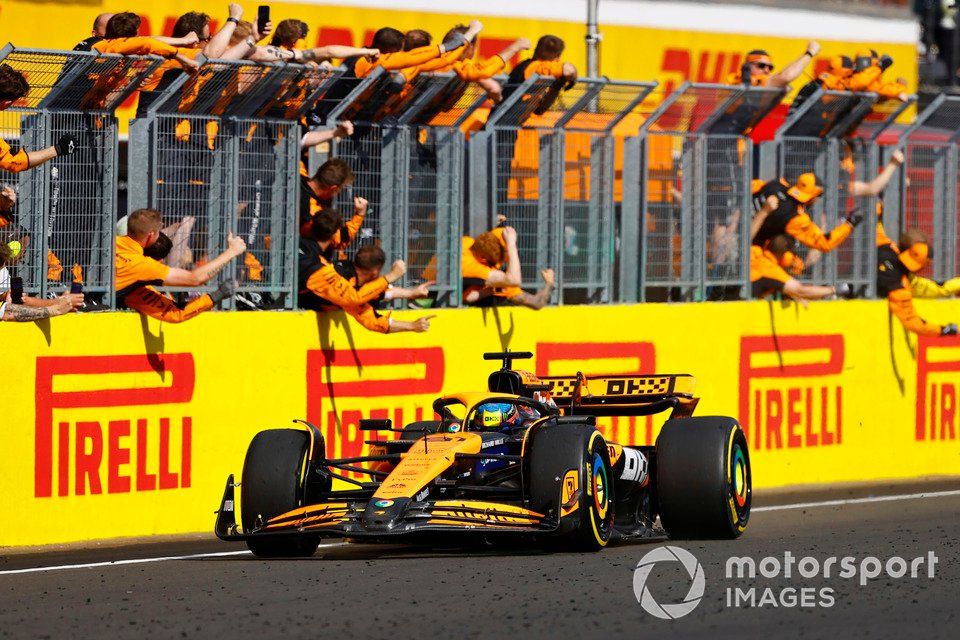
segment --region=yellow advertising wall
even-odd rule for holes
[[[724,82],[728,73],[739,70],[745,52],[754,48],[765,48],[780,67],[803,54],[809,38],[765,35],[764,20],[774,21],[769,33],[790,32],[790,25],[759,11],[743,29],[743,33],[651,27],[616,24],[616,16],[601,17],[603,37],[600,73],[614,79],[656,80],[668,88],[687,80],[702,82]],[[441,3],[433,10],[400,10],[327,4],[270,2],[274,24],[285,18],[303,19],[311,27],[306,44],[367,44],[372,31],[387,25],[401,29],[424,28],[439,38],[453,25],[477,16],[486,25],[480,41],[481,55],[493,55],[516,37],[526,36],[533,40],[548,32],[559,36],[567,42],[566,57],[582,69],[585,64],[584,22],[550,19],[550,2],[533,3],[528,14],[544,18],[485,15],[482,3],[474,8],[479,14],[463,14]],[[150,33],[167,36],[177,16],[192,9],[209,13],[219,25],[226,17],[226,3],[219,0],[145,0],[135,3],[112,0],[59,3],[31,0],[1,0],[0,5],[0,44],[9,40],[21,47],[70,48],[88,35],[93,18],[102,11],[135,11],[144,18]],[[860,31],[850,33],[850,38],[823,38],[832,16],[824,12],[820,59],[823,63],[836,54],[853,55],[858,49],[873,48],[892,55],[896,64],[885,74],[891,78],[903,76],[913,88],[917,87],[916,44],[864,40]],[[257,3],[241,3],[249,20],[256,16]],[[690,23],[695,22],[695,15],[690,13]]]
[[[507,348],[536,353],[528,368],[539,373],[692,373],[698,378],[699,413],[737,416],[748,432],[756,488],[960,474],[958,403],[960,392],[960,338],[915,339],[890,320],[883,301],[814,303],[809,309],[762,302],[550,308],[543,310],[440,310],[428,334],[373,335],[340,316],[305,313],[208,313],[185,324],[165,326],[125,313],[76,315],[40,323],[0,325],[6,373],[0,389],[0,495],[9,523],[0,530],[0,546],[39,544],[124,536],[210,531],[226,475],[240,472],[246,445],[259,429],[290,426],[293,419],[310,419],[325,431],[330,456],[359,455],[364,437],[355,427],[361,417],[391,417],[397,424],[430,417],[430,402],[441,393],[483,389],[494,363],[481,360],[482,352]],[[652,444],[663,417],[606,419],[602,428],[609,439],[629,444]],[[960,301],[920,302],[920,311],[931,320],[957,320]]]

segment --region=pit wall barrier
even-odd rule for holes
[[[21,546],[132,536],[210,531],[227,474],[240,474],[246,447],[258,430],[291,426],[292,419],[305,418],[322,427],[331,456],[360,455],[366,435],[356,431],[359,418],[392,418],[396,424],[430,418],[430,402],[441,393],[483,388],[494,364],[480,359],[484,350],[532,350],[537,356],[524,364],[537,373],[691,373],[697,377],[698,415],[724,414],[738,417],[748,434],[756,489],[960,474],[960,338],[921,338],[906,334],[881,301],[817,302],[807,308],[763,302],[735,302],[717,305],[665,305],[548,308],[538,313],[523,309],[439,310],[429,333],[385,336],[366,332],[341,315],[291,312],[255,314],[209,313],[182,325],[162,325],[128,313],[78,315],[0,329],[6,362],[14,364],[0,391],[3,419],[0,490],[11,525],[0,530],[0,546]],[[603,432],[615,442],[653,444],[664,417],[603,419]],[[960,317],[960,301],[917,301],[918,311],[934,322]]]

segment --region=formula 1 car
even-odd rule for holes
[[[361,420],[361,431],[399,433],[399,439],[371,439],[369,456],[327,459],[323,435],[315,425],[298,421],[306,428],[266,430],[257,434],[248,448],[242,474],[240,507],[242,528],[236,524],[234,477],[229,476],[214,530],[223,541],[244,541],[258,557],[312,556],[322,537],[338,537],[356,541],[450,542],[458,536],[492,542],[511,536],[552,548],[600,550],[612,539],[670,538],[737,538],[747,527],[751,504],[751,473],[747,441],[737,421],[726,417],[691,417],[699,399],[693,396],[694,379],[688,375],[538,376],[512,368],[513,360],[532,357],[528,352],[484,353],[485,360],[502,359],[503,367],[489,375],[487,392],[446,395],[432,403],[437,420],[414,422],[396,430],[389,420]],[[653,447],[607,443],[595,424],[598,416],[641,416],[672,410]],[[371,479],[363,482],[342,472],[355,472]]]

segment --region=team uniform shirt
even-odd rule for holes
[[[91,45],[91,50],[101,53],[111,53],[127,55],[155,55],[166,58],[174,58],[179,51],[185,53],[189,50],[183,50],[150,37],[142,36],[123,38],[101,39]]]
[[[847,82],[847,87],[850,91],[859,92],[871,92],[876,93],[883,98],[890,99],[896,98],[901,94],[907,92],[907,86],[898,82],[883,82],[882,77],[883,70],[877,66],[872,66],[852,75]]]
[[[377,278],[357,289],[352,283],[338,273],[333,263],[326,258],[318,243],[310,238],[301,238],[299,244],[298,271],[298,304],[300,308],[323,311],[336,307],[342,308],[348,312],[355,311],[374,300],[386,291],[389,285],[385,277]]]
[[[767,216],[756,236],[753,240],[753,244],[764,247],[769,240],[780,234],[786,234],[807,247],[823,252],[831,251],[841,244],[849,236],[853,229],[850,223],[844,222],[826,234],[812,221],[803,204],[796,200],[787,193],[788,189],[782,181],[770,181],[754,192],[754,202],[763,201],[772,194],[779,199],[779,207]]]
[[[299,202],[299,217],[301,237],[308,237],[310,232],[309,226],[314,216],[332,207],[332,199],[320,199],[311,186],[309,177],[301,174],[300,179]],[[345,251],[353,241],[363,225],[365,217],[365,213],[355,213],[333,236],[332,243],[325,256],[328,261],[335,259],[345,259]]]
[[[430,45],[411,50],[392,53],[381,54],[378,59],[372,62],[363,56],[347,59],[350,63],[348,67],[348,72],[352,72],[352,77],[359,78],[364,78],[375,68],[379,66],[388,71],[400,70],[421,65],[442,55],[438,45]]]
[[[164,57],[171,58],[164,62],[142,83],[137,108],[137,117],[143,117],[152,102],[160,96],[163,90],[173,82],[180,74],[185,72],[179,62],[172,58],[179,54],[194,60],[203,53],[201,48],[179,48],[163,43],[158,43],[168,48],[167,53]],[[169,49],[174,50],[170,54]]]
[[[906,329],[919,335],[934,336],[940,336],[942,327],[928,322],[921,318],[914,307],[910,272],[900,259],[897,247],[892,244],[878,248],[878,261],[877,288],[878,294],[887,297],[890,311],[897,316]]]
[[[383,302],[386,290],[375,298],[359,305],[352,305],[343,307],[344,311],[353,317],[368,330],[379,333],[389,333],[391,321],[389,311],[383,313],[379,309],[379,305]],[[341,260],[334,264],[335,270],[355,288],[359,290],[363,288],[358,285],[358,277],[353,263],[346,260]],[[331,305],[332,309],[337,307]]]
[[[783,268],[775,255],[769,250],[752,244],[750,260],[751,290],[753,298],[762,298],[773,293],[782,292],[786,283],[792,279]]]
[[[138,288],[146,286],[158,286],[163,284],[170,272],[170,267],[154,259],[144,255],[143,247],[139,243],[129,236],[121,236],[116,238],[115,277],[115,289],[119,299]]]
[[[179,323],[190,319],[202,312],[213,308],[214,304],[210,295],[205,294],[181,306],[171,298],[153,288],[163,284],[170,272],[170,267],[143,254],[143,247],[129,236],[119,236],[116,240],[116,278],[115,285],[118,303],[148,316],[164,322]]]
[[[29,159],[25,150],[21,148],[17,151],[13,152],[11,146],[4,140],[0,137],[0,169],[13,173],[17,173],[25,170],[29,168]]]
[[[163,294],[151,286],[145,286],[136,289],[124,296],[124,305],[145,315],[167,323],[179,323],[184,322],[215,306],[210,295],[205,294],[181,306],[170,297]]]
[[[469,293],[481,291],[488,288],[486,282],[493,270],[502,270],[503,264],[491,266],[479,261],[470,250],[474,243],[474,238],[466,236],[462,238],[461,267],[463,297],[465,304]],[[523,290],[519,286],[492,287],[493,297],[481,298],[474,306],[490,306],[502,303],[523,294]],[[503,228],[497,228],[491,231],[505,248],[507,243],[503,240]]]

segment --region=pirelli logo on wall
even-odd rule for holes
[[[192,458],[193,422],[189,409],[195,386],[195,368],[192,353],[146,355],[38,357],[36,361],[36,395],[34,463],[34,497],[41,498],[127,493],[190,488],[192,479]]]
[[[917,349],[917,393],[915,435],[916,441],[957,441],[960,430],[958,423],[958,399],[960,399],[960,337],[920,337]]]
[[[364,419],[392,419],[394,426],[399,428],[411,422],[434,418],[430,403],[442,391],[445,375],[444,351],[441,347],[424,348],[370,349],[339,349],[311,350],[307,352],[306,379],[307,419],[323,430],[328,457],[358,457],[370,449],[365,442],[370,437],[382,438],[359,430],[359,420]],[[369,477],[355,472],[349,472],[355,478]]]
[[[841,334],[822,335],[748,336],[741,337],[739,420],[748,438],[750,446],[753,450],[822,447],[842,444],[843,435],[843,389],[840,378],[844,365],[845,352],[844,339]]]

